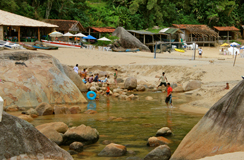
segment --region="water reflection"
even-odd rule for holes
[[[90,110],[88,109],[92,110],[96,110],[96,102],[90,101],[89,101],[87,105],[87,109]]]
[[[111,99],[107,98],[107,117],[111,116],[109,115],[110,111],[110,100]]]
[[[166,126],[170,128],[172,131],[172,120],[173,122],[172,118],[172,114],[173,110],[174,109],[170,108],[166,111]]]

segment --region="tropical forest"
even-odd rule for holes
[[[115,27],[122,26],[127,29],[145,29],[154,26],[170,26],[175,23],[182,24],[205,24],[211,26],[235,26],[240,28],[240,25],[244,23],[244,0],[170,0],[0,0],[0,9],[38,20],[51,19],[79,20],[84,27],[93,26],[101,27],[108,26]]]

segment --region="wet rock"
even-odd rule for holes
[[[54,109],[50,104],[43,102],[42,103],[38,105],[35,109],[37,112],[39,116],[48,115],[52,115],[54,111]]]
[[[16,105],[11,105],[13,106],[6,107],[6,109],[5,110],[9,112],[19,111],[19,107]]]
[[[28,122],[32,122],[34,119],[29,115],[21,115],[17,117],[24,120],[26,120]]]
[[[148,89],[153,89],[157,86],[153,85],[150,85],[149,84]]]
[[[36,126],[36,129],[41,130],[45,128],[49,129],[53,129],[58,132],[60,133],[64,133],[68,130],[68,126],[63,122],[50,122],[52,123],[47,123]]]
[[[201,81],[195,80],[189,82],[188,83],[185,88],[185,91],[189,91],[194,90],[200,88],[201,88]]]
[[[79,153],[73,150],[68,150],[67,152],[71,155],[74,155]]]
[[[171,141],[163,137],[150,137],[148,140],[147,145],[153,147],[159,146],[162,145],[171,143]]]
[[[173,92],[177,93],[184,92],[184,89],[182,85],[178,85],[177,87],[173,89]]]
[[[89,88],[91,89],[89,90],[96,92],[97,90],[95,86],[93,86]]]
[[[126,160],[143,160],[143,158],[137,157],[127,157]]]
[[[126,100],[127,98],[127,96],[125,95],[120,95],[119,98],[121,100]]]
[[[113,96],[115,97],[119,97],[121,95],[118,93],[114,93]]]
[[[96,114],[97,112],[97,111],[89,109],[83,113],[88,114]]]
[[[83,143],[79,142],[74,142],[70,144],[69,148],[70,150],[74,150],[74,151],[78,152],[78,153],[83,151],[83,145],[84,147]]]
[[[33,118],[37,118],[38,116],[38,114],[36,110],[32,108],[31,107],[28,111],[27,109],[27,114],[31,116]]]
[[[46,128],[48,127],[44,128],[43,128],[39,130],[42,134],[43,134],[49,139],[58,145],[60,145],[62,143],[63,139],[62,135],[61,135],[55,130],[51,128]]]
[[[157,147],[150,152],[145,156],[144,160],[169,160],[171,156],[171,152],[169,147],[166,145],[161,145]]]
[[[132,100],[139,100],[139,96],[135,96],[130,99]]]
[[[91,126],[86,126],[82,124],[83,125],[81,125],[77,127],[73,127],[68,129],[65,133],[63,137],[63,144],[68,145],[76,141],[77,142],[81,142],[86,145],[89,144],[95,143],[97,142],[99,138],[99,134],[97,130],[93,128],[89,127]]]
[[[146,89],[147,88],[143,85],[138,85],[136,88],[137,91],[145,91]]]
[[[119,89],[113,89],[113,93],[119,93],[124,90],[117,88]]]
[[[137,79],[133,77],[130,77],[126,79],[124,84],[124,88],[130,90],[136,89],[137,85]]]
[[[153,97],[149,96],[148,95],[145,99],[149,101],[153,100]]]
[[[113,143],[112,143],[108,145],[98,154],[98,156],[107,157],[117,157],[122,156],[126,154],[127,150],[125,146]]]
[[[172,130],[171,132],[170,128],[166,127],[162,127],[164,128],[159,129],[156,134],[156,136],[168,136],[172,135]]]
[[[3,111],[3,115],[0,130],[0,137],[1,141],[0,146],[0,153],[1,151],[0,158],[1,160],[4,159],[58,159],[73,160],[69,153],[62,149],[57,145],[49,140],[47,137],[42,134],[31,124],[25,121],[14,116],[10,115]]]
[[[81,108],[78,106],[73,106],[69,108],[70,113],[73,114],[77,114],[81,113]]]
[[[124,80],[121,78],[117,78],[117,83],[124,83]]]
[[[71,114],[69,108],[68,108],[64,106],[54,106],[54,114],[58,115],[59,114]]]
[[[103,145],[107,145],[111,143],[112,143],[112,142],[108,140],[104,140],[102,143]]]
[[[132,155],[136,155],[136,152],[132,150],[128,150],[127,153]]]

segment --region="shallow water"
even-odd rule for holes
[[[79,154],[74,156],[74,159],[110,160],[117,159],[126,159],[126,157],[134,156],[143,158],[155,147],[150,147],[146,146],[148,137],[155,136],[158,129],[166,126],[170,128],[174,135],[168,138],[173,142],[169,146],[173,153],[182,139],[201,118],[204,115],[190,114],[178,110],[177,106],[190,101],[191,99],[181,95],[173,94],[173,102],[175,109],[167,108],[164,102],[166,93],[139,93],[140,101],[121,101],[116,98],[100,96],[100,100],[91,102],[86,105],[82,104],[83,111],[87,110],[87,106],[91,109],[95,110],[99,113],[93,114],[85,114],[59,115],[41,116],[35,119],[32,123],[36,126],[45,123],[58,121],[62,121],[71,126],[76,126],[83,124],[97,129],[100,135],[100,138],[96,144],[85,146],[84,151]],[[107,140],[127,146],[127,150],[132,150],[136,152],[136,155],[127,154],[126,156],[114,158],[112,157],[98,157],[97,154],[106,146],[101,143],[105,140]],[[151,101],[146,101],[145,97],[149,95],[155,99]],[[68,150],[68,146],[61,146],[65,149]]]

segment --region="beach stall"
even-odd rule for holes
[[[181,36],[184,42],[185,40],[187,44],[191,43],[195,43],[194,42],[198,44],[204,46],[205,44],[209,46],[212,45],[216,46],[216,38],[218,37],[218,33],[216,32],[212,29],[206,25],[202,25],[182,24],[172,24],[174,28],[179,28],[183,33]]]
[[[0,40],[8,40],[16,42],[24,41],[25,42],[33,42],[37,40],[41,40],[42,35],[45,35],[55,30],[58,26],[40,21],[32,19],[26,17],[11,13],[6,11],[0,10]]]
[[[239,29],[234,26],[224,26],[226,27],[220,26],[215,26],[213,27],[216,32],[218,33],[218,37],[217,39],[220,44],[225,42],[225,40],[228,44],[230,40],[234,40],[237,39],[237,34],[239,31]]]
[[[219,54],[222,55],[228,55],[229,53],[228,48],[231,46],[227,43],[225,43],[221,45],[219,50]]]
[[[107,34],[112,34],[115,30],[115,28],[111,27],[89,27],[87,28],[88,32],[84,32],[82,33],[86,33],[95,37],[96,38],[101,38],[101,37],[106,35]]]

